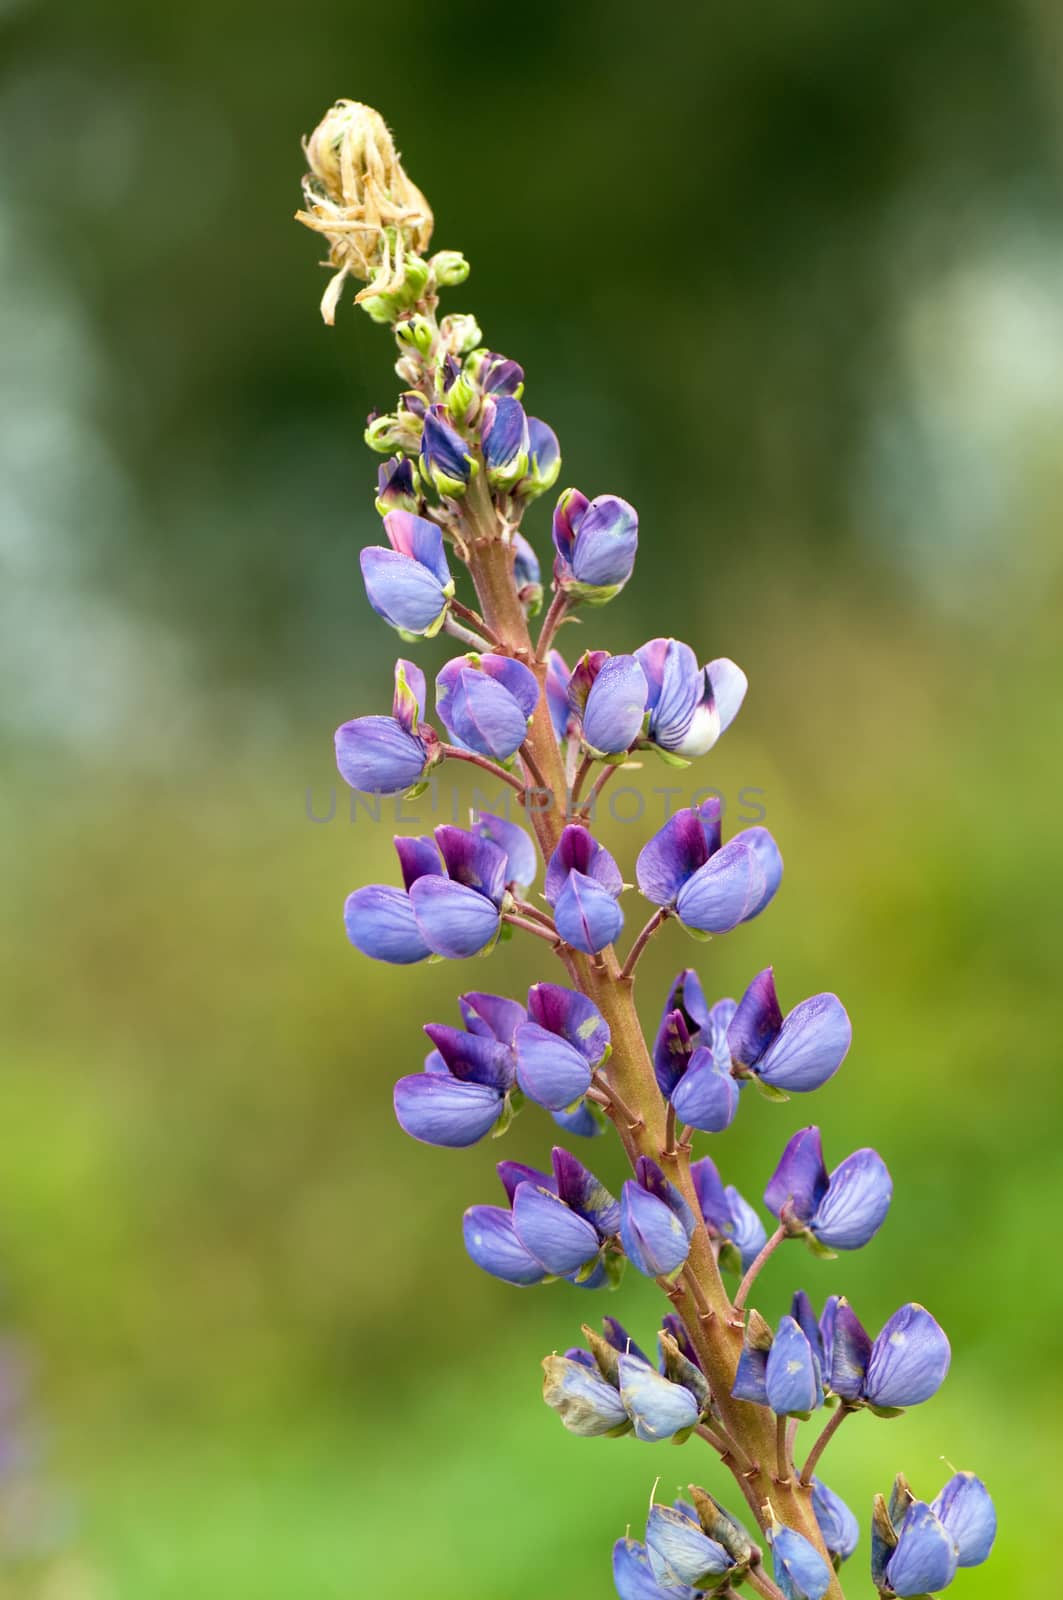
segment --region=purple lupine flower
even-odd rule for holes
[[[519,399],[504,396],[486,398],[483,405],[480,437],[488,481],[493,490],[510,490],[526,473],[529,463],[530,439],[527,418]]]
[[[443,1147],[464,1148],[481,1140],[504,1117],[516,1074],[515,1032],[527,1013],[517,1002],[484,993],[469,993],[459,999],[466,1030],[430,1024],[424,1028],[433,1045],[422,1073],[401,1078],[394,1087],[395,1114],[404,1131],[422,1142]]]
[[[532,986],[528,996],[528,1017],[516,1030],[516,1069],[519,1086],[530,1099],[552,1111],[564,1110],[579,1101],[589,1088],[593,1073],[605,1060],[610,1044],[610,1031],[600,1012],[589,999],[577,992],[557,985],[543,983]]]
[[[819,1127],[811,1126],[796,1133],[788,1143],[764,1195],[765,1204],[787,1227],[807,1234],[828,1250],[861,1248],[878,1232],[888,1212],[892,1195],[892,1180],[883,1160],[874,1149],[864,1148],[850,1155],[827,1177]]]
[[[872,1542],[872,1578],[881,1595],[902,1597],[917,1596],[946,1587],[959,1567],[977,1566],[987,1559],[996,1537],[996,1512],[985,1485],[971,1473],[955,1473],[930,1506],[915,1499],[903,1475],[897,1478],[887,1508],[880,1497],[876,1497]]]
[[[645,1442],[685,1438],[709,1403],[710,1391],[702,1373],[673,1349],[665,1354],[666,1339],[662,1338],[662,1371],[657,1371],[615,1318],[604,1318],[604,1335],[598,1335],[585,1325],[583,1331],[592,1347],[593,1356],[580,1349],[568,1350],[563,1358],[554,1357],[543,1363],[548,1375],[543,1396],[572,1431],[579,1431],[572,1423],[606,1432],[625,1431],[614,1422],[609,1429],[604,1424],[616,1414],[611,1403],[594,1391],[594,1414],[585,1417],[583,1407],[593,1393],[564,1366],[558,1365],[559,1359],[591,1370],[614,1391],[637,1438]]]
[[[436,678],[436,708],[451,737],[462,747],[497,761],[506,761],[517,751],[527,735],[528,723],[539,700],[539,685],[532,670],[513,658],[504,655],[470,653],[447,662]]]
[[[613,1574],[614,1584],[619,1600],[697,1600],[697,1592],[687,1586],[662,1588],[654,1577],[647,1548],[643,1542],[625,1538],[615,1542],[613,1554]]]
[[[598,604],[610,600],[623,588],[633,572],[638,540],[638,518],[634,508],[617,496],[604,495],[590,501],[575,488],[562,493],[555,509],[553,520],[553,538],[556,551],[555,578],[558,587],[572,598]]]
[[[441,757],[438,737],[429,726],[420,724],[425,704],[425,680],[423,672],[414,663],[400,659],[395,666],[395,686],[392,716],[367,716],[344,723],[336,732],[335,742],[337,765],[342,777],[354,789],[373,794],[394,795],[415,788]]]
[[[648,683],[646,743],[682,764],[707,753],[738,714],[748,686],[746,676],[734,662],[722,657],[701,668],[690,646],[671,638],[656,638],[635,651]]]
[[[699,806],[676,813],[643,848],[637,860],[636,873],[641,892],[656,905],[671,910],[689,930],[706,933],[724,933],[757,915],[773,898],[782,876],[782,859],[771,833],[758,826],[741,831],[725,845],[721,844],[721,801],[713,796]]]
[[[350,942],[363,954],[390,964],[407,965],[426,959],[432,952],[415,916],[409,893],[412,886],[423,876],[444,874],[437,848],[432,839],[424,837],[413,839],[398,837],[394,841],[404,882],[403,890],[384,885],[369,885],[354,891],[346,900],[344,910],[345,929]]]
[[[698,1522],[682,1510],[654,1504],[650,1509],[646,1530],[646,1544],[652,1573],[658,1584],[668,1593],[685,1584],[697,1588],[717,1587],[719,1579],[733,1568],[734,1562],[728,1551],[702,1531]]]
[[[823,1559],[813,1545],[799,1533],[786,1527],[776,1527],[771,1534],[774,1578],[786,1600],[822,1600],[831,1584],[831,1573]]]
[[[426,409],[421,439],[420,470],[425,481],[432,483],[440,496],[456,497],[464,494],[471,478],[478,472],[477,463],[469,452],[466,442],[448,418],[446,408],[441,404],[433,404]]]
[[[776,991],[773,970],[770,966],[753,979],[743,996],[728,1029],[728,1040],[735,1069],[742,1075],[753,1075],[763,1087],[782,1092],[808,1092],[821,1086],[839,1069],[851,1044],[852,1026],[839,997],[829,992],[804,1000],[783,1018]]]
[[[394,510],[416,512],[421,508],[422,500],[413,459],[399,455],[392,457],[378,467],[377,495],[375,501],[376,509],[382,517]]]
[[[569,1356],[552,1355],[544,1360],[543,1400],[559,1415],[567,1430],[581,1437],[620,1436],[631,1431],[632,1423],[617,1389],[600,1375],[592,1358],[581,1351]]]
[[[767,1405],[778,1415],[794,1415],[806,1417],[823,1403],[823,1380],[819,1358],[803,1329],[791,1315],[782,1318],[774,1335],[761,1318],[751,1315],[732,1391],[733,1397]]]
[[[727,1048],[726,1026],[735,1004],[725,999],[706,1014],[704,1029],[695,1025],[692,1032],[689,1014],[682,1005],[666,1007],[654,1046],[654,1067],[659,1087],[673,1106],[680,1121],[705,1132],[720,1132],[729,1127],[737,1111],[740,1086],[732,1074],[730,1054]],[[685,989],[688,977],[681,973],[670,1000]],[[695,977],[691,990],[695,987],[703,1005],[700,988]]]
[[[612,656],[603,651],[587,651],[579,660],[569,679],[569,726],[579,726],[583,746],[587,753],[599,759],[619,757],[629,750],[640,733],[644,718],[646,690],[645,677],[635,657],[630,655]]]
[[[408,511],[392,510],[383,519],[391,549],[372,545],[361,552],[360,563],[367,596],[374,611],[404,636],[433,637],[442,627],[455,586],[448,567],[440,527]]]
[[[623,888],[622,874],[611,854],[595,840],[587,828],[578,824],[570,824],[564,829],[546,870],[545,895],[554,911],[558,932],[567,943],[587,954],[596,954],[614,941],[623,926],[623,914],[617,901]]]
[[[560,446],[555,433],[546,423],[535,417],[528,417],[529,449],[529,466],[526,473],[513,490],[514,495],[520,500],[530,500],[546,492],[555,485],[560,472],[561,462]]]
[[[659,1166],[648,1157],[640,1156],[636,1164],[636,1179],[624,1183],[621,1200],[620,1236],[628,1258],[639,1271],[650,1277],[666,1276],[686,1261],[695,1225],[695,1218],[683,1196],[665,1177]]]
[[[474,810],[471,814],[471,831],[481,838],[489,839],[507,854],[506,886],[516,892],[525,890],[534,882],[538,868],[538,855],[534,842],[523,828],[508,819],[484,810]]]
[[[938,1391],[949,1369],[951,1352],[947,1336],[930,1313],[923,1306],[910,1302],[892,1315],[875,1340],[871,1340],[845,1299],[839,1302],[834,1315],[829,1384],[834,1393],[851,1404],[864,1404],[888,1414],[925,1401]]]
[[[745,1200],[733,1185],[723,1186],[717,1167],[711,1157],[706,1156],[692,1163],[690,1170],[703,1218],[711,1236],[721,1241],[721,1259],[724,1251],[729,1249],[737,1254],[742,1271],[748,1270],[767,1240],[766,1228],[753,1207]]]
[[[514,1163],[499,1163],[498,1171],[510,1201],[510,1209],[476,1205],[466,1211],[463,1226],[466,1248],[473,1261],[489,1274],[520,1285],[540,1282],[546,1276],[564,1277],[585,1287],[597,1287],[607,1280],[600,1258],[603,1244],[617,1231],[620,1208],[601,1182],[569,1153],[555,1147],[552,1177]]]
[[[814,1513],[827,1551],[837,1566],[850,1558],[858,1544],[860,1531],[857,1519],[844,1501],[818,1478],[812,1478],[812,1500]]]

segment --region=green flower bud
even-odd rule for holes
[[[402,451],[414,454],[419,450],[423,421],[413,413],[404,411],[396,414],[384,414],[370,419],[364,434],[365,441],[369,448],[384,455],[390,455],[396,451]]]
[[[440,287],[450,287],[460,285],[468,278],[470,271],[470,264],[459,251],[439,251],[430,258],[429,264]]]
[[[457,357],[463,357],[476,348],[482,337],[482,331],[474,316],[470,314],[453,314],[443,318],[440,324],[440,332],[443,344],[447,352]]]
[[[395,337],[400,346],[417,351],[426,356],[432,346],[435,335],[433,327],[429,319],[421,315],[415,315],[397,323],[395,327]]]

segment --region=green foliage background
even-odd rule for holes
[[[332,332],[319,323],[315,242],[292,223],[302,165],[297,140],[339,94],[378,104],[437,213],[436,243],[466,250],[475,271],[449,307],[476,310],[491,345],[525,362],[529,404],[562,434],[564,482],[627,495],[643,516],[639,579],[583,636],[615,649],[667,631],[743,662],[753,685],[740,721],[697,775],[728,797],[757,786],[788,863],[783,891],[765,919],[705,948],[670,930],[645,960],[639,995],[651,1027],[673,970],[693,960],[714,993],[734,993],[771,960],[785,1001],[836,987],[856,1023],[850,1062],[814,1103],[753,1104],[713,1150],[728,1175],[756,1194],[786,1137],[812,1112],[833,1158],[873,1141],[896,1175],[895,1207],[883,1235],[859,1257],[825,1265],[787,1251],[764,1276],[765,1309],[777,1315],[799,1281],[817,1298],[843,1287],[872,1326],[908,1297],[928,1302],[954,1338],[954,1370],[940,1398],[895,1423],[850,1422],[833,1449],[828,1479],[862,1512],[900,1466],[930,1496],[953,1463],[985,1474],[1003,1516],[995,1562],[958,1580],[957,1595],[1041,1593],[1054,1544],[1060,1287],[1053,1228],[1060,1211],[1058,726],[1063,308],[1059,14],[1037,0],[897,0],[652,10],[621,0],[512,12],[469,4],[266,8],[238,1],[6,3],[0,108],[0,337],[5,983],[0,1109],[0,1248],[6,1325],[34,1350],[49,1472],[76,1510],[56,1563],[11,1569],[10,1593],[73,1600],[607,1599],[610,1542],[643,1515],[653,1481],[721,1483],[705,1453],[571,1440],[538,1401],[538,1361],[595,1308],[574,1291],[510,1292],[472,1270],[459,1243],[462,1206],[495,1197],[494,1146],[459,1154],[416,1148],[393,1125],[390,1083],[421,1059],[421,1021],[452,1019],[458,983],[519,992],[542,964],[518,944],[468,971],[370,968],[344,942],[338,912],[349,888],[392,871],[388,821],[308,820],[328,807],[333,726],[386,700],[395,641],[364,606],[355,555],[376,533],[361,418],[393,394],[387,338],[347,305]],[[659,1309],[653,1286],[629,1281],[609,1307],[646,1339]],[[511,1132],[506,1154],[541,1162],[552,1125],[531,1110]],[[663,815],[654,786],[684,782],[662,768],[640,774],[648,825]],[[616,820],[608,837],[629,870],[642,833]],[[549,514],[538,507],[526,525],[545,562]],[[602,1140],[594,1164],[619,1184],[620,1154]],[[870,1596],[864,1547],[846,1592]]]

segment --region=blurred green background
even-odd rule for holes
[[[55,1556],[9,1562],[7,1593],[56,1600],[607,1599],[611,1540],[642,1519],[653,1482],[724,1484],[707,1452],[572,1440],[539,1401],[538,1360],[606,1308],[648,1340],[660,1307],[653,1286],[630,1281],[606,1306],[566,1288],[519,1294],[475,1272],[460,1247],[463,1205],[498,1198],[492,1144],[462,1154],[415,1147],[392,1122],[390,1084],[421,1059],[423,1020],[454,1020],[458,985],[516,992],[543,972],[537,952],[510,945],[492,963],[397,972],[367,964],[346,945],[338,913],[349,888],[393,873],[388,826],[328,813],[333,726],[386,704],[395,641],[363,604],[356,551],[377,536],[361,420],[393,397],[388,337],[348,305],[323,328],[318,243],[292,222],[302,165],[298,139],[339,94],[378,105],[437,214],[436,244],[466,251],[474,274],[447,306],[476,311],[491,344],[527,365],[529,404],[561,433],[565,482],[630,497],[643,517],[639,579],[582,637],[616,650],[668,631],[745,665],[752,687],[741,719],[696,775],[731,800],[758,786],[788,868],[771,914],[706,949],[671,930],[646,957],[639,997],[651,1027],[672,972],[693,959],[713,994],[735,993],[772,960],[784,1002],[836,987],[856,1023],[848,1065],[814,1102],[752,1103],[712,1153],[755,1196],[788,1134],[813,1114],[833,1159],[874,1141],[897,1179],[889,1225],[860,1257],[823,1265],[789,1251],[764,1275],[765,1310],[778,1315],[794,1286],[847,1292],[874,1328],[904,1299],[925,1300],[954,1337],[953,1375],[935,1402],[893,1423],[851,1422],[832,1451],[828,1479],[861,1513],[901,1466],[929,1498],[953,1464],[985,1474],[1003,1517],[995,1562],[958,1580],[957,1595],[1049,1593],[1040,1575],[1056,1546],[1059,1277],[1058,829],[1063,378],[1063,19],[1045,0],[891,0],[653,11],[625,0],[507,12],[463,3],[270,8],[239,0],[146,7],[131,0],[3,1],[0,186],[0,680],[3,686],[4,1058],[0,1081],[0,1274],[4,1325],[34,1365],[29,1477],[63,1505],[45,1530]],[[553,1125],[531,1110],[503,1153],[541,1163]],[[643,833],[616,823],[607,836],[629,870]],[[611,1184],[623,1178],[619,1151],[602,1139],[592,1160]],[[685,780],[645,770],[648,826],[663,816],[651,787]],[[864,1543],[846,1592],[870,1596]],[[545,559],[548,507],[525,525]],[[0,1489],[21,1518],[20,1477]]]

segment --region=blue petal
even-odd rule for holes
[[[653,1576],[646,1547],[643,1543],[629,1539],[621,1539],[615,1544],[613,1555],[613,1578],[619,1600],[697,1600],[696,1592],[688,1588],[661,1588]]]
[[[502,470],[512,467],[521,455],[527,457],[530,442],[525,412],[519,400],[510,396],[504,396],[485,404],[481,440],[485,463],[488,471]]]
[[[827,1192],[828,1179],[823,1157],[820,1128],[811,1126],[800,1130],[789,1140],[764,1194],[765,1204],[775,1217],[780,1217],[784,1206],[789,1202],[797,1221],[807,1224],[815,1213],[820,1201]]]
[[[677,915],[685,925],[702,932],[723,933],[732,930],[755,913],[763,903],[766,879],[758,856],[740,834],[721,848],[681,889],[676,900]]]
[[[764,887],[759,899],[746,916],[746,921],[759,914],[773,898],[779,887],[783,872],[783,861],[776,842],[770,832],[761,826],[743,830],[735,836],[735,840],[744,842],[757,858],[764,875]]]
[[[393,796],[415,785],[423,775],[427,750],[421,740],[404,730],[393,717],[368,716],[345,723],[336,731],[335,742],[338,769],[346,782],[353,788],[362,792]]]
[[[870,1338],[847,1302],[843,1298],[835,1304],[829,1341],[824,1337],[825,1354],[830,1363],[829,1387],[839,1398],[854,1402],[861,1398],[872,1346]]]
[[[437,1024],[427,1024],[423,1030],[441,1055],[449,1072],[460,1081],[479,1083],[504,1093],[513,1087],[515,1064],[512,1049],[489,1033],[479,1033]]]
[[[623,877],[612,855],[595,840],[589,829],[579,824],[569,824],[563,830],[558,843],[547,866],[544,887],[545,898],[551,905],[555,904],[570,874],[577,871],[595,880],[616,897],[623,889]]]
[[[373,546],[361,551],[360,563],[368,599],[374,611],[393,626],[412,634],[423,634],[433,631],[446,609],[447,597],[435,576],[424,566],[397,552]]]
[[[734,1228],[734,1221],[729,1203],[715,1163],[711,1157],[705,1156],[691,1164],[690,1170],[703,1218],[711,1231],[723,1237],[731,1238]]]
[[[570,716],[569,691],[570,670],[558,650],[551,650],[548,657],[548,667],[546,683],[547,700],[555,735],[560,742],[566,740]]]
[[[728,658],[718,658],[708,664],[705,670],[711,686],[717,712],[721,734],[731,725],[738,713],[748,688],[748,680],[741,668]]]
[[[514,578],[519,591],[526,587],[541,584],[541,571],[539,561],[534,548],[521,533],[517,532],[513,537],[514,560]]]
[[[518,824],[480,809],[473,813],[472,831],[481,838],[492,842],[505,852],[507,857],[506,884],[515,884],[525,889],[534,883],[538,868],[538,857],[535,844],[527,832]]]
[[[694,1053],[689,1029],[683,1011],[678,1008],[664,1013],[654,1045],[653,1057],[654,1071],[658,1086],[665,1097],[670,1098],[688,1068]]]
[[[595,880],[574,871],[569,876],[555,906],[555,921],[559,935],[569,944],[583,953],[594,954],[603,950],[615,940],[623,926],[624,917],[616,898]]]
[[[522,1091],[539,1105],[553,1111],[565,1109],[583,1096],[591,1084],[591,1069],[584,1055],[564,1039],[533,1022],[522,1023],[516,1032],[517,1075]]]
[[[993,1502],[984,1484],[971,1472],[959,1472],[952,1477],[934,1501],[932,1508],[958,1549],[958,1563],[962,1568],[978,1565],[986,1560],[993,1546],[997,1529],[997,1519]]]
[[[947,1587],[955,1575],[958,1566],[957,1551],[954,1542],[929,1505],[916,1501],[908,1508],[899,1532],[898,1544],[887,1565],[886,1576],[892,1590],[899,1597],[923,1596],[929,1592]]]
[[[743,1344],[731,1392],[734,1398],[748,1401],[757,1404],[768,1405],[767,1380],[767,1364],[769,1352]]]
[[[583,718],[583,740],[589,751],[599,755],[623,753],[631,746],[641,730],[647,692],[646,680],[636,657],[620,655],[609,658],[597,674],[588,696]]]
[[[511,1206],[518,1186],[525,1182],[556,1192],[556,1183],[552,1173],[546,1173],[520,1162],[509,1160],[504,1160],[497,1163],[496,1169]]]
[[[424,1143],[443,1147],[466,1148],[485,1136],[497,1121],[503,1106],[503,1096],[498,1090],[478,1083],[459,1081],[447,1074],[421,1073],[400,1079],[395,1085],[394,1106],[397,1119],[406,1133]]]
[[[455,882],[438,877],[425,877],[417,880],[409,894],[418,930],[429,950],[450,959],[461,959],[473,956],[490,944],[497,934],[500,924],[500,914],[493,902],[477,891]]]
[[[612,588],[627,582],[633,569],[638,544],[638,518],[634,508],[618,497],[610,495],[595,497],[584,510],[578,524],[571,559],[573,573],[578,582],[594,587]]]
[[[604,1131],[602,1124],[597,1119],[586,1101],[582,1101],[575,1109],[568,1109],[551,1112],[552,1117],[556,1125],[564,1131],[576,1137],[591,1138],[600,1136]]]
[[[408,890],[417,879],[423,876],[445,876],[436,842],[430,837],[408,837],[396,836],[394,843],[399,859],[404,886]]]
[[[400,657],[396,662],[394,675],[393,716],[408,733],[415,733],[419,722],[424,719],[426,704],[426,682],[424,673],[416,664]]]
[[[763,1223],[756,1211],[744,1198],[733,1185],[727,1185],[725,1192],[733,1220],[732,1239],[739,1252],[743,1269],[747,1271],[767,1240],[767,1234]]]
[[[705,1535],[698,1524],[681,1511],[670,1507],[652,1505],[647,1519],[646,1540],[652,1569],[657,1580],[666,1588],[674,1588],[677,1583],[705,1587],[708,1580],[716,1578],[731,1569],[734,1564],[730,1555],[718,1542]]]
[[[828,1188],[810,1223],[811,1231],[820,1242],[832,1249],[857,1249],[867,1244],[880,1228],[889,1210],[892,1196],[892,1180],[883,1160],[874,1149],[864,1148],[850,1155],[831,1174]]]
[[[605,1381],[594,1367],[588,1368],[583,1362],[555,1355],[543,1361],[545,1376],[543,1394],[546,1404],[558,1413],[565,1427],[575,1435],[583,1437],[599,1437],[614,1432],[629,1420],[618,1391]]]
[[[597,1232],[590,1224],[570,1210],[555,1194],[530,1183],[517,1186],[513,1202],[514,1229],[522,1245],[553,1275],[560,1276],[575,1272],[596,1256],[600,1247]]]
[[[683,740],[691,725],[702,691],[702,673],[693,650],[685,643],[670,638],[653,640],[635,652],[645,674],[648,686],[647,709],[650,713],[648,736],[663,748],[671,750]]]
[[[842,1562],[850,1558],[858,1544],[860,1531],[857,1519],[842,1499],[818,1479],[814,1477],[812,1490],[813,1509],[828,1553]]]
[[[768,1403],[777,1416],[811,1412],[822,1404],[823,1395],[818,1363],[803,1331],[792,1317],[784,1316],[780,1321],[767,1361],[766,1378]]]
[[[526,1286],[540,1282],[547,1275],[540,1263],[527,1251],[516,1236],[510,1211],[498,1207],[478,1205],[467,1209],[463,1219],[463,1233],[466,1250],[474,1263],[493,1276],[519,1286]]]
[[[508,867],[507,853],[492,841],[473,832],[444,824],[434,829],[434,837],[450,878],[481,893],[498,905],[501,901],[504,893]]]
[[[739,1093],[737,1084],[729,1071],[721,1071],[710,1050],[702,1046],[694,1051],[687,1069],[671,1095],[671,1102],[681,1122],[705,1132],[720,1132],[729,1127],[737,1111]]]
[[[775,1531],[772,1548],[775,1579],[786,1600],[822,1600],[831,1584],[831,1572],[812,1544],[796,1531],[783,1527]]]
[[[512,1048],[514,1044],[516,1029],[526,1018],[526,1009],[517,1002],[507,998],[481,992],[469,992],[459,997],[459,1006],[466,1028],[469,1032],[492,1037],[500,1043]]]
[[[641,1187],[667,1205],[680,1222],[688,1239],[692,1238],[696,1225],[696,1219],[692,1209],[678,1188],[666,1178],[660,1166],[648,1156],[639,1156],[635,1165],[636,1178]]]
[[[469,483],[471,467],[465,442],[453,427],[446,421],[442,406],[431,406],[425,414],[421,447],[421,464],[424,474],[435,482],[441,493],[448,493],[454,486]]]
[[[894,1313],[874,1342],[868,1364],[864,1388],[865,1398],[873,1404],[884,1407],[904,1407],[921,1403],[931,1397],[940,1387],[949,1369],[951,1352],[947,1337],[932,1315],[921,1305],[910,1303]]]
[[[776,993],[773,969],[769,967],[758,974],[750,983],[738,1004],[727,1030],[728,1045],[732,1059],[737,1065],[753,1070],[782,1027],[783,1017]]]
[[[821,1329],[816,1317],[810,1298],[804,1290],[798,1290],[793,1297],[791,1307],[791,1315],[801,1328],[818,1358],[825,1375],[829,1378],[829,1363],[824,1363],[825,1352]]]
[[[563,492],[559,498],[553,515],[552,528],[553,541],[564,571],[569,572],[576,534],[576,529],[590,502],[580,491],[572,488]]]
[[[621,1354],[618,1363],[621,1399],[634,1425],[636,1437],[645,1442],[655,1442],[673,1437],[677,1432],[696,1426],[699,1414],[697,1402],[689,1390],[662,1377],[651,1365],[630,1354]]]
[[[401,890],[389,886],[371,885],[357,890],[347,898],[344,909],[344,923],[349,940],[360,951],[371,958],[399,965],[413,964],[426,958],[430,952],[430,947],[417,924],[409,897]]]
[[[620,1222],[620,1209],[617,1201],[596,1176],[592,1173],[574,1156],[560,1147],[553,1147],[552,1156],[556,1191],[560,1199],[578,1215],[588,1221],[602,1238],[617,1234]]]
[[[844,1060],[851,1042],[852,1030],[847,1013],[836,995],[827,993],[812,997],[796,1006],[786,1017],[776,1038],[768,1047],[756,1068],[758,1074],[766,1083],[787,1091],[806,1092],[816,1089],[833,1076]]]
[[[631,1180],[624,1183],[622,1192],[620,1234],[628,1258],[639,1271],[650,1277],[666,1275],[682,1264],[689,1254],[689,1238],[680,1220],[666,1204]]]
[[[466,748],[498,761],[508,760],[524,741],[527,733],[527,717],[515,699],[503,685],[483,672],[470,668],[463,668],[452,681],[443,686],[442,673],[437,681],[437,709],[449,732]]]

